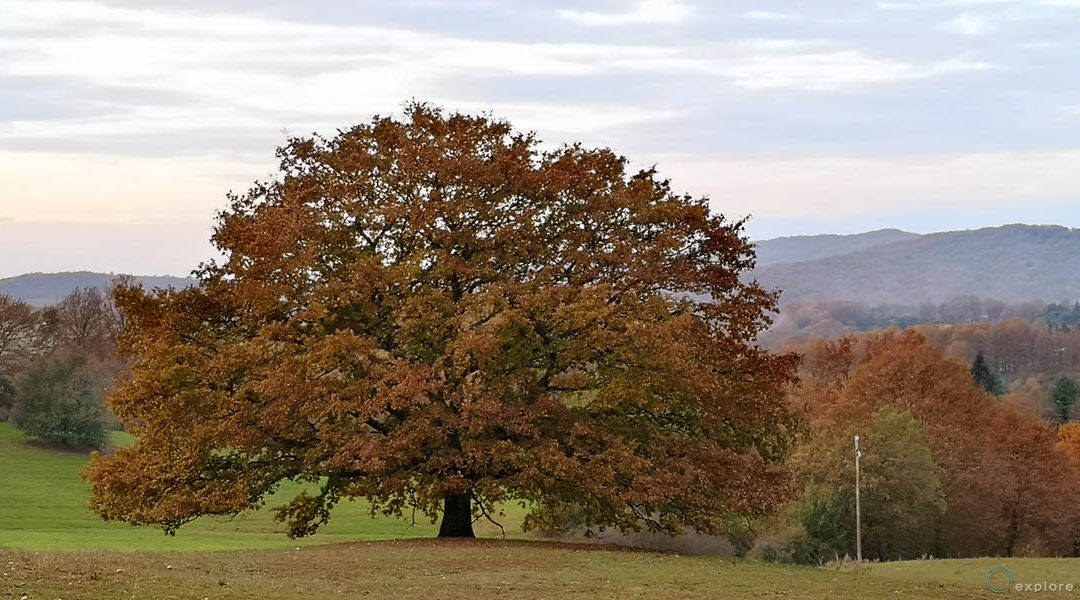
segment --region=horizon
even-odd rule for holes
[[[848,237],[871,234],[886,231],[894,231],[924,236],[970,232],[1017,227],[1034,228],[1061,228],[1071,231],[1079,231],[1080,227],[1071,227],[1054,223],[1019,223],[1019,222],[951,230],[921,232],[891,227],[845,233],[797,234],[755,239],[748,238],[751,244],[760,244],[778,240],[791,239],[829,237]],[[0,281],[31,276],[72,275],[86,274],[91,275],[128,275],[143,278],[176,278],[197,279],[192,271],[181,273],[155,272],[137,272],[78,268],[80,269],[63,269],[51,271],[30,271],[8,274],[0,268]]]
[[[455,111],[492,114],[555,145],[577,141],[626,154],[634,168],[656,165],[678,193],[710,197],[714,210],[735,219],[750,215],[746,233],[755,240],[804,235],[850,234],[888,228],[923,233],[1047,221],[1080,228],[1080,144],[1080,84],[1073,75],[1080,50],[1072,35],[1080,21],[1080,3],[1037,0],[904,0],[858,5],[830,1],[799,6],[777,1],[714,4],[689,0],[598,0],[586,3],[408,1],[234,3],[12,0],[0,7],[0,190],[0,251],[9,257],[0,274],[78,270],[183,274],[214,255],[209,243],[213,216],[227,195],[273,175],[275,149],[290,135],[333,132],[382,114],[397,114],[411,97]]]

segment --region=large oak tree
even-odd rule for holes
[[[334,136],[293,139],[279,150],[280,174],[231,199],[212,238],[224,258],[199,268],[199,287],[150,293],[128,286],[115,294],[128,322],[121,349],[133,362],[132,379],[110,396],[111,407],[138,436],[134,446],[95,459],[87,473],[93,484],[93,506],[104,518],[175,528],[201,515],[235,513],[261,505],[283,480],[309,481],[321,491],[302,494],[277,509],[293,536],[313,533],[340,499],[363,497],[388,515],[415,510],[442,520],[440,536],[472,536],[472,521],[507,500],[532,506],[528,527],[573,510],[591,525],[674,531],[687,527],[714,533],[731,513],[761,514],[784,500],[790,489],[779,462],[787,452],[794,423],[783,399],[796,367],[794,357],[767,353],[752,344],[775,304],[775,295],[739,278],[755,260],[741,223],[711,213],[707,200],[678,195],[651,170],[631,173],[626,159],[609,151],[574,145],[543,151],[533,135],[517,133],[505,122],[412,104],[402,120],[380,117]]]

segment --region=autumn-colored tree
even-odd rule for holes
[[[939,466],[943,510],[940,520],[922,531],[924,539],[934,540],[933,554],[961,556],[1020,553],[1055,554],[1071,551],[1071,537],[1080,514],[1073,500],[1080,478],[1063,451],[1057,449],[1051,427],[1032,413],[1021,412],[994,398],[975,383],[966,364],[948,358],[916,331],[867,335],[856,340],[821,343],[807,356],[804,383],[794,397],[797,406],[806,405],[814,440],[793,454],[795,472],[806,473],[799,456],[829,456],[827,449],[815,451],[815,445],[843,442],[845,453],[849,453],[847,439],[858,427],[866,430],[872,414],[888,406],[906,411],[925,429],[933,463]],[[834,479],[828,486],[835,495],[845,488]],[[849,365],[846,373],[837,373],[843,364]]]
[[[413,103],[402,120],[382,116],[330,138],[293,139],[279,151],[281,175],[236,197],[219,218],[213,240],[225,258],[201,268],[198,288],[149,294],[128,286],[115,294],[128,322],[122,351],[134,361],[132,380],[111,395],[110,405],[138,436],[134,446],[94,460],[87,473],[93,484],[93,508],[106,518],[174,529],[200,515],[236,513],[260,505],[283,479],[319,483],[320,493],[299,495],[276,511],[294,536],[313,533],[341,498],[366,497],[376,510],[395,515],[414,509],[441,521],[440,536],[472,536],[472,521],[510,498],[535,507],[525,526],[542,525],[545,517],[573,508],[590,524],[632,529],[718,531],[729,513],[761,514],[786,499],[788,487],[781,464],[796,423],[783,402],[797,359],[768,353],[752,345],[777,298],[739,277],[754,263],[741,223],[710,213],[708,201],[679,196],[651,170],[630,174],[624,157],[576,145],[543,152],[532,135],[516,133],[506,122],[444,112]]]
[[[1006,396],[1002,397],[1003,404],[1028,415],[1043,418],[1049,410],[1047,393],[1038,377],[1028,377],[1015,382]]]
[[[1066,455],[1076,466],[1080,467],[1080,422],[1065,423],[1058,427],[1057,433],[1058,437],[1058,449]]]
[[[1076,468],[1057,445],[1058,440],[1052,428],[1044,421],[1005,408],[995,407],[991,430],[994,435],[989,439],[993,462],[979,473],[980,477],[993,483],[999,513],[995,519],[980,524],[996,528],[1000,544],[994,551],[1012,557],[1019,552],[1058,555],[1072,550],[1076,523],[1079,516],[1074,497],[1080,489]]]

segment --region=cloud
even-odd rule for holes
[[[87,105],[83,95],[72,96],[73,114],[38,118],[23,117],[0,122],[0,145],[59,150],[63,145],[84,146],[98,141],[105,148],[125,146],[133,136],[188,140],[189,151],[205,152],[190,143],[217,131],[239,140],[276,135],[284,128],[297,132],[329,129],[397,109],[404,98],[417,97],[447,105],[529,117],[524,127],[556,132],[592,132],[666,117],[671,110],[618,100],[570,103],[504,99],[479,102],[474,90],[497,78],[559,77],[566,78],[592,77],[607,72],[665,72],[680,66],[679,50],[661,47],[478,40],[390,27],[304,24],[266,17],[123,9],[88,2],[12,1],[0,8],[0,77],[9,80],[59,80],[69,87],[109,90],[114,95],[94,101],[102,110],[88,116],[73,108]],[[142,100],[133,100],[125,90],[142,90]],[[157,102],[147,99],[150,95],[186,101]],[[144,152],[142,143],[131,146]]]
[[[1011,197],[1025,203],[1080,196],[1068,176],[1080,166],[1069,152],[963,154],[972,150],[1071,145],[1080,124],[1061,108],[1078,103],[1068,79],[1077,56],[1068,23],[1040,20],[1080,0],[929,0],[901,3],[927,13],[883,14],[871,9],[836,13],[839,3],[746,2],[731,11],[714,11],[708,3],[607,0],[556,15],[547,3],[536,2],[440,3],[423,8],[371,2],[369,12],[331,15],[314,10],[293,21],[286,3],[236,4],[225,9],[213,3],[110,1],[0,0],[0,212],[17,222],[59,220],[137,224],[207,222],[228,188],[241,189],[274,170],[273,149],[288,133],[332,132],[337,128],[399,110],[403,100],[413,97],[471,113],[489,111],[555,144],[569,139],[610,146],[659,163],[662,174],[744,212],[809,219],[810,213],[862,214],[892,208],[960,206],[975,210],[983,199],[1003,206]],[[969,36],[1008,26],[1011,35],[962,41],[927,28],[929,22]],[[828,26],[829,15],[865,20],[856,27]],[[927,159],[889,153],[909,152],[951,152]],[[510,26],[520,7],[536,18]],[[615,27],[619,25],[681,24],[685,27]],[[1053,115],[1055,122],[1039,124],[1030,115]],[[737,158],[715,156],[730,149],[745,153]],[[1022,45],[1036,40],[1045,47],[1032,51]],[[676,149],[688,153],[678,158],[660,153]],[[764,21],[772,37],[758,37]]]
[[[560,10],[558,14],[563,18],[587,26],[609,26],[639,24],[675,24],[685,21],[692,13],[691,7],[676,0],[641,0],[634,5],[633,9],[625,12],[602,12],[567,9]]]
[[[757,10],[745,12],[740,16],[745,19],[751,20],[768,21],[792,21],[801,19],[801,16],[796,14],[776,11]]]
[[[977,36],[989,34],[996,30],[996,26],[992,19],[986,16],[966,13],[948,20],[941,25],[941,28],[950,32],[970,36]]]
[[[1080,196],[1080,179],[1073,174],[1080,172],[1080,148],[1052,151],[968,153],[928,156],[888,156],[866,157],[842,155],[747,159],[720,157],[709,158],[684,156],[654,157],[662,174],[673,179],[675,190],[710,196],[716,209],[732,214],[752,214],[763,217],[806,218],[844,218],[886,213],[979,210],[1033,203],[1074,203]]]
[[[13,117],[0,122],[0,147],[83,152],[95,150],[151,154],[201,154],[230,147],[232,152],[262,149],[284,129],[299,133],[323,131],[397,109],[404,98],[425,98],[455,109],[492,110],[542,134],[583,136],[671,119],[684,112],[666,95],[569,101],[565,99],[493,98],[480,92],[493,81],[533,78],[559,79],[562,86],[589,86],[591,78],[615,76],[635,81],[681,81],[704,89],[731,86],[745,90],[840,91],[985,68],[986,64],[960,56],[923,64],[875,56],[825,40],[740,40],[671,44],[525,41],[473,38],[384,26],[300,23],[267,16],[120,8],[86,1],[10,0],[0,5],[0,79],[64,81],[70,89],[95,89],[94,114],[86,114],[87,95],[68,92],[69,113]],[[639,2],[632,11],[608,17],[629,21],[684,19],[690,9],[682,3]]]
[[[1080,8],[1080,0],[880,0],[875,4],[879,9],[888,10],[912,10],[933,9],[966,8],[1001,7],[1040,8],[1063,8],[1067,9]]]
[[[945,0],[944,4],[963,6],[996,6],[1009,5],[1039,7],[1080,8],[1080,0]]]
[[[814,91],[833,91],[889,83],[923,79],[951,73],[990,69],[992,65],[962,56],[922,65],[887,59],[870,57],[853,50],[819,51],[808,51],[778,47],[775,51],[738,59],[721,69],[736,85],[753,90],[766,90],[796,88]]]

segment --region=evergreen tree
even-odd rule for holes
[[[1080,389],[1074,381],[1068,377],[1062,376],[1056,380],[1052,389],[1051,394],[1056,413],[1061,422],[1067,422],[1071,420],[1073,407],[1080,395]]]
[[[1000,396],[1005,393],[1005,389],[1000,377],[991,370],[981,350],[977,355],[974,361],[971,369],[972,377],[978,385],[994,396]]]

